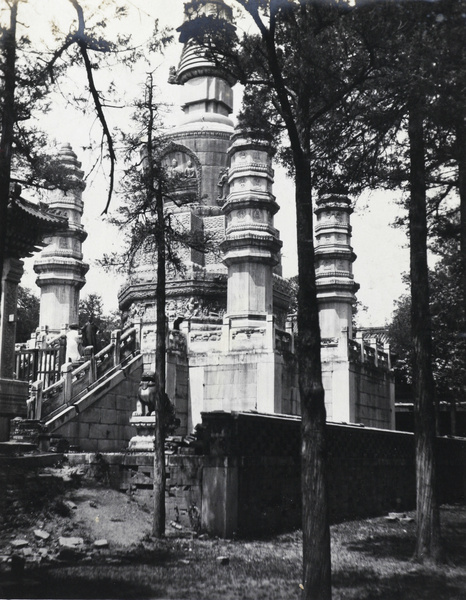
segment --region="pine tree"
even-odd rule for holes
[[[232,71],[245,87],[244,101],[239,126],[266,131],[280,144],[279,155],[294,176],[297,231],[298,267],[298,337],[297,352],[302,419],[302,479],[304,598],[325,599],[331,598],[330,542],[326,478],[326,414],[322,378],[321,343],[314,260],[313,221],[313,196],[317,170],[313,133],[324,116],[331,112],[367,78],[372,68],[371,58],[357,29],[351,26],[352,12],[347,4],[337,2],[271,1],[236,0],[256,26],[257,34],[245,34],[237,43],[230,31],[218,26],[207,17],[197,16],[195,24],[189,22],[182,27],[197,28],[199,40],[211,55]],[[349,44],[354,51],[351,56],[347,50]],[[195,7],[203,2],[192,2]]]
[[[164,425],[167,407],[166,382],[166,289],[167,271],[173,272],[182,271],[184,267],[177,251],[185,245],[203,252],[209,248],[209,239],[189,233],[178,222],[166,204],[186,204],[199,199],[185,196],[177,190],[178,178],[170,177],[163,163],[163,154],[168,141],[160,134],[161,124],[158,105],[155,99],[155,90],[152,73],[150,73],[144,86],[142,98],[135,101],[131,133],[122,132],[123,161],[126,166],[121,181],[121,194],[125,200],[110,220],[121,229],[125,236],[125,248],[122,253],[104,256],[104,263],[107,268],[116,268],[126,273],[131,272],[143,257],[149,257],[156,271],[156,344],[155,353],[157,390],[155,411],[156,421],[154,448],[154,498],[153,535],[161,538],[165,531],[165,490]]]

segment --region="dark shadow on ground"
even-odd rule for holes
[[[68,577],[64,580],[46,577],[44,573],[38,573],[26,578],[19,584],[11,581],[0,582],[0,598],[23,599],[123,599],[127,600],[157,597],[157,590],[143,584],[137,584],[133,582],[116,581],[106,578],[101,578],[97,581],[87,579],[84,570],[74,577]]]
[[[181,556],[163,549],[148,548],[141,545],[130,552],[124,552],[92,556],[92,564],[83,562],[77,556],[75,560],[32,568],[26,565],[22,576],[15,579],[10,571],[0,573],[0,598],[49,599],[110,599],[157,598],[158,590],[156,585],[150,586],[138,581],[134,574],[139,569],[143,571],[151,567],[161,566]]]
[[[404,537],[400,537],[399,533],[388,532],[381,535],[369,535],[365,538],[355,542],[346,545],[348,550],[358,552],[368,557],[379,559],[391,559],[403,561],[408,561],[412,559],[414,553],[416,541],[413,526]],[[442,537],[446,541],[444,546],[445,558],[445,562],[458,567],[466,567],[466,523],[449,524],[442,525]]]
[[[382,577],[370,569],[345,569],[344,571],[332,573],[332,581],[335,592],[335,597],[352,598],[360,600],[466,600],[466,573],[448,581],[444,574],[433,572],[429,573],[424,570],[420,571],[413,569],[413,573],[394,573],[387,577]],[[350,595],[351,588],[357,591],[357,595]],[[339,590],[344,593],[338,595]]]
[[[412,557],[415,546],[415,539],[414,534],[408,534],[402,539],[399,534],[386,532],[388,534],[369,536],[357,542],[348,544],[346,546],[348,550],[360,552],[362,554],[375,558],[392,558],[396,560],[407,561]]]
[[[466,568],[466,523],[459,523],[457,524],[450,524],[443,526],[442,524],[442,535],[447,541],[445,548],[447,562],[458,567]],[[465,592],[465,599],[466,597],[466,590]]]

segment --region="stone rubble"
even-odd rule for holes
[[[83,546],[84,542],[83,538],[79,537],[66,537],[60,536],[58,542],[61,547],[75,548],[79,546]]]
[[[23,569],[29,565],[41,563],[45,561],[52,563],[58,561],[62,562],[79,560],[83,562],[92,562],[96,554],[105,553],[109,548],[109,541],[103,538],[92,541],[85,541],[82,537],[65,535],[66,531],[70,529],[70,523],[62,528],[62,535],[54,535],[41,529],[33,528],[28,532],[24,532],[21,537],[17,537],[8,542],[4,548],[0,548],[0,569],[7,569],[18,576],[22,576]]]
[[[410,517],[405,513],[389,512],[387,516],[385,516],[385,520],[390,522],[394,522],[398,521],[402,523],[411,523],[415,521],[415,519],[411,517]]]
[[[29,545],[29,543],[27,540],[23,539],[16,539],[12,541],[11,544],[14,548],[19,549],[23,548]]]
[[[34,532],[35,537],[42,540],[46,540],[49,539],[50,535],[49,533],[40,529],[35,529]]]

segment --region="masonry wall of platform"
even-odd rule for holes
[[[299,528],[301,523],[300,448],[300,420],[295,418],[244,413],[236,414],[218,412],[204,414],[205,438],[205,456],[178,455],[167,456],[167,522],[176,522],[189,529],[197,522],[202,529],[221,537],[258,535]],[[414,434],[335,424],[328,424],[328,468],[330,517],[332,522],[381,515],[389,512],[415,508]],[[464,501],[466,497],[466,439],[437,438],[439,495],[441,503]],[[125,458],[124,475],[120,471],[120,482],[125,480],[124,489],[142,484],[148,494],[151,490],[152,456],[143,458],[128,454]]]
[[[90,394],[88,399],[84,398],[85,407],[74,406],[68,407],[72,415],[63,414],[63,424],[58,423],[50,428],[55,435],[59,435],[66,439],[70,444],[85,452],[119,452],[124,451],[135,432],[129,423],[132,414],[136,407],[138,388],[142,373],[142,360],[132,362],[129,368],[116,372],[113,377]]]
[[[348,423],[361,423],[366,426],[387,429],[395,429],[395,411],[394,376],[389,370],[366,363],[355,362],[332,357],[332,360],[324,360],[322,367],[323,385],[324,383],[327,415],[329,421]]]

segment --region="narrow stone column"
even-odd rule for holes
[[[82,243],[88,236],[81,223],[83,211],[82,191],[85,187],[83,180],[83,173],[80,169],[81,164],[78,160],[70,145],[66,144],[60,150],[59,157],[64,169],[68,171],[75,185],[72,189],[65,192],[61,190],[55,190],[51,192],[47,202],[50,212],[68,218],[68,227],[45,238],[44,241],[47,245],[34,264],[34,270],[38,276],[36,282],[41,290],[40,317],[40,327],[48,326],[50,334],[59,335],[63,324],[69,325],[78,322],[79,299],[79,292],[85,283],[85,275],[89,268],[87,264],[83,262]]]
[[[226,236],[221,246],[224,253],[224,262],[228,268],[228,286],[227,317],[235,323],[243,325],[263,321],[265,336],[265,323],[267,315],[273,315],[273,267],[279,263],[279,254],[282,244],[273,223],[273,217],[279,208],[272,193],[273,171],[271,164],[273,150],[270,144],[265,140],[247,133],[239,132],[233,136],[229,152],[230,156],[230,164],[228,181],[229,194],[223,209],[226,219]]]
[[[331,348],[333,354],[337,354],[342,357],[348,357],[348,339],[352,337],[352,307],[355,300],[355,293],[360,286],[354,282],[352,271],[352,264],[356,257],[350,244],[351,236],[350,216],[353,211],[350,200],[346,195],[332,194],[320,196],[316,203],[315,215],[317,219],[315,228],[316,242],[316,265],[317,295],[319,306],[320,323],[323,347]]]

